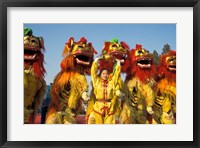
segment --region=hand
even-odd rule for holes
[[[163,116],[168,120],[173,120],[174,118],[174,116],[172,112],[169,113],[163,112]]]
[[[101,58],[98,57],[97,58],[96,57],[94,61],[97,62],[99,62],[97,61]]]
[[[150,115],[154,114],[154,112],[151,106],[149,107],[147,107],[147,111]]]
[[[116,60],[118,65],[122,65],[120,64],[124,62],[123,58],[122,60],[118,59],[114,59]]]
[[[117,89],[116,94],[118,97],[122,96],[122,94],[120,90],[118,90]]]
[[[85,101],[89,101],[90,99],[90,98],[85,91],[84,93],[83,91],[82,96],[83,100]]]
[[[118,59],[114,59],[118,62],[120,62],[122,60]]]
[[[93,61],[98,62],[98,60],[103,59],[102,55],[101,57],[94,58],[96,59]]]

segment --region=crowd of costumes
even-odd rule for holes
[[[60,70],[50,86],[46,86],[45,78],[44,57],[44,42],[42,37],[34,37],[31,28],[25,28],[24,31],[24,123],[30,124],[33,123],[41,105],[47,102],[46,97],[51,101],[46,106],[45,113],[42,117],[45,124],[78,124],[77,117],[84,114],[84,123],[87,124],[176,124],[176,51],[172,50],[159,56],[159,64],[155,64],[153,54],[139,44],[132,49],[123,41],[119,42],[119,40],[115,38],[109,41],[105,41],[101,53],[98,54],[91,43],[84,37],[75,41],[71,36],[66,43],[62,54],[63,58],[60,64]],[[87,81],[86,76],[91,76],[91,82]],[[121,73],[125,76],[125,80],[122,79]],[[89,93],[89,85],[92,89]],[[96,59],[94,57],[96,53]]]

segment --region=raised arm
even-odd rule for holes
[[[99,58],[96,58],[92,64],[91,71],[91,77],[93,86],[96,86],[98,75],[98,62]]]
[[[116,86],[118,82],[119,77],[121,72],[121,67],[120,60],[117,60],[117,63],[114,69],[113,70],[113,75],[112,79],[114,86]]]

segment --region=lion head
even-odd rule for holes
[[[130,79],[134,76],[137,76],[140,80],[144,82],[145,81],[150,78],[153,77],[155,71],[155,67],[153,63],[153,55],[149,53],[150,52],[141,46],[143,45],[136,44],[136,48],[131,50],[129,56],[130,54],[129,60],[130,58],[130,63],[131,63],[128,69],[128,73],[127,78]]]
[[[115,59],[119,59],[121,63],[122,67],[122,72],[125,72],[128,66],[128,57],[129,47],[126,43],[122,41],[119,44],[118,39],[115,38],[110,41],[106,41],[102,50],[102,54],[100,55],[104,58],[101,60],[100,61],[100,65],[99,69],[106,68],[111,72],[112,72]]]
[[[169,52],[165,54],[160,56],[160,62],[158,66],[158,74],[159,78],[165,77],[169,80],[174,81],[176,78],[176,51],[172,50],[169,51]]]
[[[45,48],[44,47],[44,42],[42,37],[38,37],[34,36],[33,35],[32,29],[28,28],[25,28],[24,31],[24,63],[25,69],[31,68],[29,67],[32,66],[35,74],[36,74],[37,77],[42,78],[43,78],[46,71],[45,70],[43,65],[44,61],[44,56],[43,52]]]
[[[92,43],[87,43],[87,41],[83,36],[79,41],[75,42],[73,37],[71,37],[65,45],[63,52],[63,54],[64,58],[61,63],[61,69],[64,71],[75,71],[84,72],[88,73],[88,69],[92,67],[91,66],[93,61],[94,54],[98,54],[97,53],[92,45]]]

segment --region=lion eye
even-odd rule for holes
[[[79,45],[78,48],[83,48],[83,46]]]
[[[36,40],[32,39],[31,41],[32,43],[36,43]]]
[[[170,58],[169,61],[171,62],[175,59],[172,58]]]
[[[118,46],[116,45],[112,45],[113,48],[116,48]]]
[[[138,54],[142,54],[143,53],[141,49],[140,51],[139,49]]]

